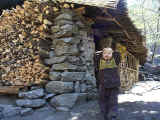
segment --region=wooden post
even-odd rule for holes
[[[139,82],[139,61],[140,60],[136,59],[136,64],[137,74],[136,78],[137,77],[136,83],[138,80]]]

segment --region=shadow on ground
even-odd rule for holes
[[[140,101],[136,102],[127,102],[121,103],[119,104],[120,120],[160,120],[160,102],[147,102]],[[70,119],[68,120],[103,120],[102,116],[100,114],[99,106],[97,101],[92,101],[85,105],[86,104],[77,107],[72,110],[73,112],[77,113],[77,117],[76,115]],[[81,111],[81,112],[79,111],[80,109]]]
[[[4,120],[104,120],[100,113],[99,105],[97,100],[92,101],[86,102],[82,104],[78,104],[69,112],[55,112],[50,109],[47,108],[42,110],[38,110],[31,114],[26,116],[17,116],[9,118],[1,119]],[[119,103],[120,120],[160,120],[160,102],[146,102],[142,101],[130,102],[124,101],[123,103]]]
[[[135,102],[126,102],[119,104],[119,108],[120,116],[121,119],[119,120],[160,120],[160,102],[148,102],[139,101]]]

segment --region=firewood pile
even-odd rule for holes
[[[49,67],[45,66],[43,63],[43,59],[49,57],[50,44],[51,40],[49,36],[51,35],[50,30],[53,23],[54,17],[56,15],[56,11],[58,11],[58,9],[53,2],[46,2],[42,3],[34,1],[25,1],[23,6],[17,6],[16,9],[11,9],[13,10],[7,11],[7,10],[3,12],[1,17],[0,18],[0,77],[0,85],[6,86],[11,85],[27,85],[38,84],[42,83],[48,79],[48,77]]]

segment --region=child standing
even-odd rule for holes
[[[105,120],[117,120],[118,110],[118,96],[120,84],[120,77],[118,71],[118,66],[120,62],[120,54],[119,52],[115,52],[110,48],[104,48],[102,52],[98,52],[100,53],[95,56],[95,61],[96,69],[95,67],[96,73],[97,82],[99,93],[99,103],[101,112],[104,117]]]

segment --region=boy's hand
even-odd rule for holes
[[[97,53],[101,53],[103,51],[96,51],[98,52],[94,52]]]

